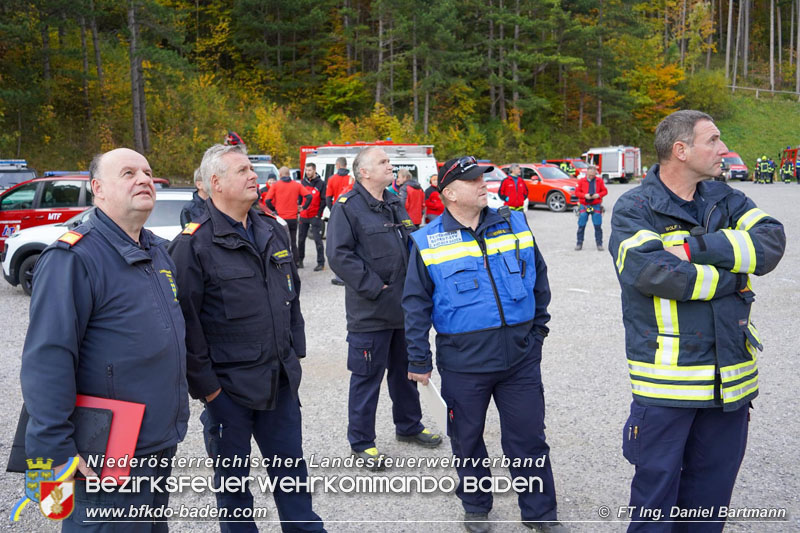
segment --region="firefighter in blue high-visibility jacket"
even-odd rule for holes
[[[724,183],[708,179],[721,173],[720,163],[727,150],[710,115],[686,109],[666,117],[655,130],[655,145],[660,164],[652,166],[642,185],[624,194],[614,206],[610,246],[622,292],[622,308],[633,403],[623,431],[623,454],[636,468],[631,488],[630,508],[634,510],[629,531],[721,531],[725,522],[711,522],[673,527],[669,513],[676,508],[709,510],[700,520],[720,520],[714,510],[728,505],[746,446],[750,403],[758,394],[756,351],[763,348],[749,314],[754,297],[748,275],[763,275],[774,269],[784,254],[785,238],[783,226],[743,194]]]
[[[524,214],[503,207],[498,210],[487,208],[487,191],[482,175],[493,167],[479,166],[473,157],[449,160],[439,171],[438,187],[446,208],[442,215],[412,235],[412,250],[403,295],[410,378],[427,385],[432,369],[432,357],[428,336],[431,325],[436,329],[437,367],[442,379],[441,393],[448,410],[448,430],[454,456],[481,461],[488,456],[483,436],[487,406],[493,397],[500,413],[503,453],[510,459],[544,458],[542,465],[510,468],[513,478],[537,476],[542,480],[541,491],[519,493],[522,520],[527,526],[542,531],[566,531],[557,521],[555,489],[544,430],[544,400],[540,369],[543,341],[548,332],[550,293],[545,262],[539,252]],[[457,466],[460,482],[457,492],[465,510],[464,525],[471,532],[489,531],[488,515],[493,503],[492,492],[464,490],[464,476],[480,478],[492,476],[486,465]]]

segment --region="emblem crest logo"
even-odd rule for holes
[[[74,481],[64,481],[60,482],[52,481],[45,481],[40,483],[41,500],[39,503],[40,510],[45,517],[55,521],[59,521],[68,517],[72,512],[74,508]]]
[[[52,469],[52,459],[45,460],[41,457],[36,459],[27,459],[26,461],[29,468],[26,472],[25,477],[25,493],[28,498],[36,502],[40,502],[40,483],[43,481],[52,481],[54,478],[54,473]]]

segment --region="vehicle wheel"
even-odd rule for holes
[[[40,254],[34,254],[25,258],[19,266],[18,277],[23,290],[26,294],[30,296],[32,291],[32,285],[33,271]]]
[[[566,210],[567,204],[566,199],[563,193],[558,191],[554,191],[547,196],[547,204],[550,210],[556,212],[562,212]]]

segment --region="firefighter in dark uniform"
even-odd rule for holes
[[[145,463],[131,468],[130,476],[156,480],[152,488],[145,482],[139,491],[88,492],[82,480],[74,482],[74,512],[62,524],[62,532],[83,531],[114,533],[167,532],[167,522],[131,521],[125,510],[141,507],[155,509],[168,505],[169,495],[160,479],[170,476],[170,462],[186,432],[189,413],[187,391],[183,317],[176,296],[174,278],[174,265],[166,249],[167,242],[142,228],[156,201],[152,173],[146,158],[132,150],[120,148],[93,158],[89,171],[96,209],[83,224],[65,234],[43,252],[36,265],[30,309],[30,322],[22,356],[21,388],[29,416],[26,438],[27,457],[52,459],[56,466],[78,455],[71,418],[78,394],[145,404],[145,408],[134,456]],[[98,522],[86,510],[121,508],[120,522]],[[81,456],[78,468],[84,477],[97,477]]]
[[[205,409],[201,417],[207,451],[210,457],[244,461],[244,465],[232,464],[215,468],[215,480],[249,476],[250,437],[255,439],[263,458],[291,459],[292,464],[269,465],[266,470],[271,477],[305,480],[308,475],[302,452],[301,416],[298,392],[301,376],[300,358],[306,355],[304,323],[299,302],[300,283],[285,230],[274,218],[251,207],[258,194],[257,177],[242,145],[214,145],[206,151],[201,166],[205,187],[211,196],[207,203],[207,214],[189,225],[173,242],[170,251],[177,267],[178,298],[186,321],[187,363],[189,394],[205,403]],[[275,490],[273,495],[283,531],[324,531],[322,522],[312,509],[312,495],[304,489]],[[229,517],[237,516],[235,509],[252,509],[253,498],[249,488],[242,490],[216,492],[218,507],[227,509]],[[222,532],[257,531],[252,520],[220,522]]]
[[[204,190],[199,166],[194,173],[194,178],[196,189],[191,200],[184,205],[180,214],[180,222],[183,229],[188,223],[198,219],[205,213],[206,207],[205,201],[208,197]]]
[[[725,522],[717,510],[728,506],[747,443],[750,407],[759,390],[756,350],[762,349],[757,330],[750,320],[754,298],[749,275],[762,275],[774,270],[783,255],[786,241],[783,226],[742,193],[724,183],[709,179],[719,174],[722,157],[728,150],[710,116],[699,111],[683,110],[667,116],[656,128],[655,145],[660,164],[652,167],[640,186],[623,194],[614,206],[610,247],[622,293],[622,311],[632,398],[630,414],[622,432],[623,455],[635,468],[630,497],[631,523],[628,531],[666,532],[673,531],[722,532]],[[675,510],[701,512],[685,522],[675,523]]]
[[[488,514],[493,504],[492,493],[464,491],[464,476],[491,477],[490,469],[479,463],[488,456],[483,436],[487,408],[492,397],[500,414],[503,454],[511,460],[540,458],[543,463],[510,467],[513,478],[539,477],[543,483],[536,490],[518,493],[523,523],[532,530],[554,532],[568,530],[558,522],[555,488],[544,430],[544,399],[540,368],[543,341],[548,333],[550,291],[546,267],[524,215],[505,206],[497,210],[487,207],[487,189],[482,175],[494,167],[478,165],[473,156],[447,161],[439,171],[438,186],[446,208],[444,214],[412,234],[413,243],[403,298],[409,356],[408,377],[427,386],[432,370],[432,355],[428,340],[431,324],[436,330],[437,367],[442,379],[441,393],[449,411],[448,431],[454,456],[479,461],[478,465],[463,465],[456,468],[461,482],[456,492],[465,508],[464,526],[471,532],[489,532]]]
[[[790,183],[793,175],[794,175],[794,165],[791,159],[786,159],[782,166],[781,171],[782,179],[784,183]]]
[[[367,147],[358,154],[353,164],[353,170],[356,180],[352,190],[342,195],[334,205],[329,221],[327,255],[331,269],[345,282],[345,302],[349,345],[347,366],[351,373],[348,408],[348,439],[353,453],[362,459],[368,468],[375,470],[383,468],[383,458],[378,452],[375,441],[375,418],[381,382],[386,373],[397,440],[430,447],[441,445],[441,437],[424,428],[421,422],[421,411],[416,383],[407,378],[407,357],[401,300],[408,259],[408,234],[415,228],[399,198],[385,189],[393,180],[393,168],[386,153],[379,147]]]

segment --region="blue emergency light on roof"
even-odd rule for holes
[[[478,159],[477,162],[480,163],[489,163],[492,161],[488,159]]]
[[[27,166],[27,161],[23,159],[10,159],[8,160],[0,160],[0,165],[16,165]]]
[[[87,175],[90,173],[87,171],[45,171],[43,175],[45,177],[49,177],[69,175]]]
[[[271,162],[272,160],[271,155],[251,155],[247,157],[252,161],[264,161]]]
[[[392,138],[390,137],[388,137],[384,140],[391,142],[392,140]]]

